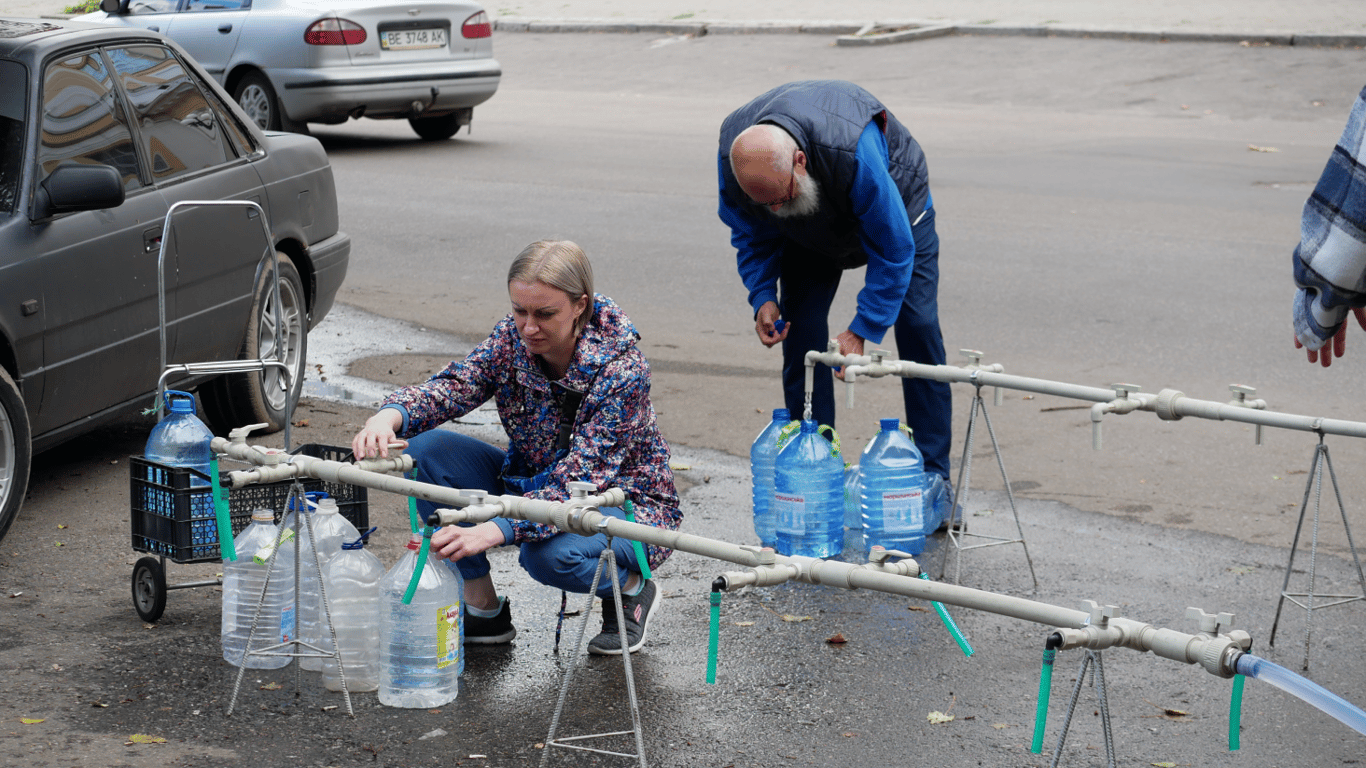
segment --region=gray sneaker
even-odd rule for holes
[[[660,599],[659,591],[651,580],[646,580],[640,593],[635,596],[624,596],[622,602],[622,608],[625,624],[626,635],[630,653],[635,653],[643,646],[647,635],[648,623]],[[588,652],[597,655],[622,655],[620,637],[614,598],[609,597],[602,600],[603,620],[601,632],[588,643]]]

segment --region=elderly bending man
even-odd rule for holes
[[[879,345],[889,328],[893,329],[899,358],[926,364],[944,364],[945,356],[937,309],[938,244],[924,152],[909,132],[878,99],[857,85],[842,81],[798,81],[774,88],[731,113],[721,125],[719,148],[720,217],[731,229],[741,278],[748,290],[759,340],[768,347],[782,342],[785,406],[799,414],[804,405],[804,357],[807,350],[824,350],[830,337],[828,314],[844,270],[867,266],[854,317],[836,336],[843,354],[864,354],[866,344]],[[906,378],[902,383],[907,422],[925,459],[926,470],[948,478],[951,431],[951,395],[948,383]],[[811,413],[818,422],[835,424],[832,371],[817,365]]]

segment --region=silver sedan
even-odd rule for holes
[[[141,27],[162,33],[178,43],[227,89],[261,129],[305,132],[308,122],[334,124],[353,118],[407,119],[422,139],[443,141],[471,122],[474,107],[492,97],[500,83],[501,67],[492,55],[491,22],[480,4],[460,0],[400,2],[337,0],[324,4],[307,0],[103,0],[102,11],[82,16],[82,20]]]

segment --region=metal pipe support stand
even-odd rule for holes
[[[318,559],[312,521],[301,505],[294,519],[294,582],[295,634],[289,641],[257,649],[252,648],[260,621],[262,607],[270,586],[270,579],[279,546],[273,547],[267,565],[266,578],[256,605],[241,665],[236,676],[226,715],[232,716],[247,666],[246,659],[252,656],[292,656],[295,669],[295,698],[302,696],[302,658],[330,658],[335,661],[348,716],[354,717],[354,712],[326,593],[326,588]],[[332,650],[329,652],[299,639],[302,608],[300,601],[301,538],[299,529],[301,525],[308,533],[308,546],[314,550],[314,565],[317,570],[322,616],[332,640]],[[291,500],[300,505],[308,504],[302,484],[297,478],[286,501],[285,510],[289,509]],[[238,553],[240,557],[251,557],[250,553]]]
[[[1268,642],[1274,648],[1277,628],[1284,603],[1288,600],[1306,611],[1304,642],[1303,671],[1309,670],[1309,651],[1313,614],[1317,610],[1366,599],[1366,580],[1353,538],[1328,448],[1324,442],[1324,434],[1319,432],[1319,441],[1316,447],[1285,572],[1285,576]],[[1358,576],[1358,583],[1362,591],[1357,594],[1316,594],[1316,565],[1321,505],[1323,470],[1326,465]],[[1292,569],[1312,491],[1314,497],[1307,592],[1288,592]],[[1324,599],[1330,602],[1319,604],[1316,599]]]
[[[1077,676],[1050,767],[1055,768],[1059,765],[1068,730],[1074,714],[1089,666],[1094,660],[1093,685],[1096,691],[1102,726],[1108,768],[1115,768],[1116,764],[1101,652],[1086,649]]]
[[[556,708],[553,714],[540,765],[544,768],[548,765],[552,748],[558,748],[591,752],[598,754],[638,759],[641,768],[647,768],[637,694],[634,685],[630,646],[626,633],[620,585],[616,577],[617,571],[616,559],[612,548],[613,538],[609,534],[590,588],[578,639],[574,647],[575,657],[566,668]],[[617,731],[569,737],[555,738],[574,673],[581,664],[585,651],[584,640],[591,618],[591,610],[603,572],[608,572],[611,581],[630,710],[632,719],[632,730]],[[636,750],[634,754],[593,748],[570,742],[580,742],[591,739],[623,736],[633,733]]]
[[[962,557],[964,551],[985,547],[1018,544],[1022,546],[1034,589],[1038,589],[1037,577],[1030,557],[998,442],[991,424],[981,392],[983,384],[975,376],[972,381],[976,388],[966,434],[964,448],[953,506],[949,517],[947,529],[947,542],[943,549],[939,580],[944,580],[950,548],[956,551],[954,585],[960,584]],[[980,410],[986,425],[1010,505],[1017,533],[1017,538],[1009,538],[969,532],[965,519],[961,519],[969,489],[977,414]],[[987,540],[986,543],[964,545],[963,540],[970,536]]]

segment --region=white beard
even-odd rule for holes
[[[777,211],[773,212],[776,217],[783,218],[793,218],[809,216],[817,212],[820,206],[820,192],[819,185],[811,175],[807,174],[795,175],[797,191],[794,199],[782,205]]]

